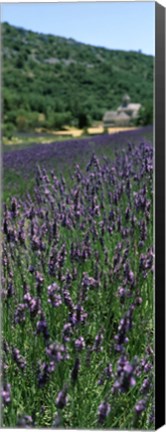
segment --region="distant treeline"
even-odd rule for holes
[[[4,23],[2,27],[2,49],[3,53],[2,76],[3,120],[3,133],[8,134],[15,130],[19,131],[32,130],[38,127],[53,129],[59,129],[67,125],[77,126],[83,128],[88,126],[97,121],[101,121],[106,110],[114,110],[120,105],[123,94],[128,92],[133,102],[139,102],[143,105],[138,122],[144,124],[150,124],[153,120],[153,68],[154,60],[153,56],[145,55],[140,52],[112,50],[79,43],[73,40],[55,36],[36,33]]]

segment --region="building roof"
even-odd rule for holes
[[[141,106],[141,104],[139,103],[129,103],[126,108],[130,110],[138,110]]]
[[[136,118],[139,110],[141,108],[141,104],[139,103],[131,103],[130,101],[130,97],[126,94],[123,96],[122,103],[118,108],[117,111],[108,111],[104,114],[103,118],[103,122],[116,122],[116,120],[119,124],[122,121],[127,122],[127,120],[130,124],[130,120]]]
[[[122,111],[120,112],[116,115],[116,117],[118,120],[122,119],[123,120],[127,120],[128,119],[129,121],[130,117],[127,113],[126,113]]]
[[[122,105],[118,107],[117,112],[118,113],[122,112],[126,112],[126,113],[130,111],[131,112],[137,111],[141,108],[141,104],[137,103],[129,103],[126,107],[122,106]]]
[[[103,121],[109,121],[116,118],[117,116],[117,112],[115,111],[108,111],[104,114],[103,119]]]

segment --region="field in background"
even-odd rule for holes
[[[88,128],[85,130],[87,131],[73,127],[66,127],[65,130],[54,131],[50,130],[45,130],[42,128],[37,128],[34,133],[22,133],[15,135],[11,138],[3,137],[3,144],[6,146],[20,145],[36,143],[51,143],[55,138],[61,141],[61,140],[73,138],[79,138],[85,136],[92,135],[104,134],[105,130],[103,126],[94,127]],[[107,129],[107,133],[112,134],[125,131],[130,131],[140,129],[137,127],[112,127]]]
[[[16,131],[36,130],[37,126],[52,130],[58,130],[63,129],[65,125],[75,126],[80,128],[93,126],[95,121],[102,123],[102,119],[105,112],[111,110],[116,110],[121,103],[123,95],[127,92],[131,98],[131,102],[139,102],[146,109],[140,124],[150,124],[153,120],[153,69],[154,61],[153,56],[149,56],[139,52],[124,52],[120,50],[112,50],[79,43],[62,38],[45,36],[3,23],[2,28],[2,34],[3,38],[2,51],[3,58],[2,71],[3,80],[2,84],[3,104],[3,122],[2,126],[3,134],[9,138]]]
[[[111,158],[113,157],[113,150],[124,145],[125,147],[130,140],[133,144],[140,141],[140,139],[152,142],[153,130],[149,126],[144,128],[135,130],[123,131],[112,134],[103,134],[94,136],[69,138],[63,137],[59,140],[57,137],[48,135],[48,143],[45,136],[41,133],[37,135],[31,134],[20,134],[18,143],[13,140],[10,145],[3,145],[3,198],[8,200],[12,194],[17,196],[21,194],[21,196],[27,192],[33,192],[35,167],[38,165],[44,166],[49,170],[54,168],[58,174],[62,173],[70,181],[71,174],[74,169],[76,163],[80,164],[81,168],[85,168],[93,152],[100,158],[104,156]]]
[[[86,132],[81,129],[76,128],[72,127],[67,127],[66,130],[56,131],[52,132],[53,135],[58,136],[66,136],[71,135],[73,138],[82,136]],[[111,127],[107,129],[107,133],[111,134],[119,132],[126,131],[134,130],[139,129],[135,126],[133,127]],[[103,126],[100,126],[96,127],[91,127],[86,129],[88,135],[96,135],[104,133],[105,130]],[[36,129],[36,132],[42,132],[42,129]]]

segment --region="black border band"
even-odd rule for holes
[[[155,428],[157,429],[165,424],[165,8],[159,4],[155,2],[155,282],[155,365],[155,409],[156,413],[155,418]]]

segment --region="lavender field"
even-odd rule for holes
[[[83,140],[47,144],[3,152],[4,183],[2,265],[3,342],[2,355],[3,387],[2,391],[3,427],[115,429],[154,429],[154,363],[153,340],[154,333],[153,310],[153,267],[154,263],[153,238],[153,157],[152,130],[148,128],[130,132],[120,133],[113,136],[105,135]]]

